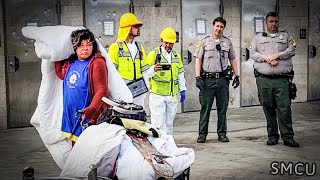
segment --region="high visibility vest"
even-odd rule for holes
[[[130,52],[127,46],[124,42],[115,42],[110,45],[108,52],[108,56],[109,55],[112,61],[122,78],[128,83],[134,80],[136,80],[142,78],[142,73],[147,70],[149,69],[149,63],[148,65],[146,58],[144,61],[145,55],[145,51],[141,44],[136,42],[137,50],[134,61],[133,60]]]
[[[179,92],[179,88],[178,75],[183,72],[185,71],[183,65],[181,58],[181,57],[176,51],[172,51],[171,58],[171,66],[170,70],[165,70],[157,71],[155,75],[151,78],[150,79],[150,92],[161,95],[171,95],[175,96]],[[170,64],[163,56],[160,52],[160,48],[158,47],[149,53],[148,57],[148,61],[150,65],[151,66],[155,64],[158,56],[160,57],[160,64],[162,65],[166,64]]]

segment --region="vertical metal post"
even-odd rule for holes
[[[279,14],[279,0],[276,0],[275,11],[276,12]]]
[[[220,0],[219,11],[221,17],[223,17],[224,13],[224,9],[223,0]]]
[[[133,0],[130,0],[129,12],[132,13],[134,13],[134,9]]]

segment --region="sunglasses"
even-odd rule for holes
[[[143,25],[142,24],[138,24],[133,26],[135,28],[139,28]]]

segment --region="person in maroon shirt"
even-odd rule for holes
[[[88,79],[87,83],[88,87],[89,101],[89,105],[79,111],[82,113],[81,122],[88,118],[90,124],[96,124],[96,121],[100,114],[106,106],[101,99],[104,97],[108,97],[108,93],[107,70],[105,58],[103,57],[98,49],[98,46],[93,34],[87,29],[83,29],[72,32],[71,37],[73,47],[76,53],[71,55],[69,58],[55,63],[55,71],[57,76],[62,80],[66,78],[68,74],[68,70],[71,66],[74,61],[80,61],[89,60],[88,65],[87,75]],[[66,137],[70,139],[75,143],[82,130],[75,130],[81,128],[80,124],[77,120],[75,124],[74,122],[68,123],[73,126],[67,132],[62,128],[62,134]],[[75,121],[71,116],[67,121]],[[63,92],[64,96],[65,96],[65,91]],[[78,131],[78,134],[74,132]],[[64,123],[63,121],[62,127]]]

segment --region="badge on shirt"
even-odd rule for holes
[[[280,35],[279,38],[281,40],[283,40],[284,39],[283,35]]]
[[[225,42],[222,43],[223,50],[228,50],[229,48],[229,44]]]

